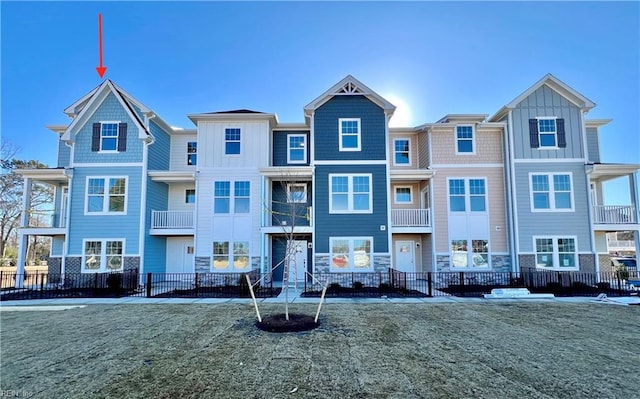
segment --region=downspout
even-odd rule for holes
[[[153,137],[149,133],[149,137],[143,139],[143,151],[141,177],[140,213],[139,246],[139,269],[140,283],[144,283],[145,248],[145,240],[147,232],[146,223],[147,205],[146,203],[147,189],[148,152],[148,146],[154,143]],[[144,116],[144,126],[150,133],[150,119],[156,115],[145,113]]]
[[[311,214],[312,234],[312,260],[311,258],[312,266],[312,275],[315,275],[316,266],[316,260],[315,256],[316,252],[316,223],[317,219],[315,214],[316,212],[316,196],[317,190],[316,186],[315,163],[315,128],[314,124],[315,116],[315,110],[313,110],[310,116],[310,129],[309,133],[310,139],[309,138],[310,146],[310,160],[309,164],[312,170],[312,210]]]
[[[390,114],[385,111],[385,165],[386,173],[387,213],[387,218],[386,216],[387,224],[386,228],[388,245],[389,261],[389,267],[394,268],[394,256],[392,232],[391,233],[392,223],[391,196],[392,196],[391,187],[390,164],[391,166],[390,153],[389,123],[393,113]],[[415,248],[414,250],[414,260],[415,258]],[[415,271],[415,261],[414,263],[414,273]],[[374,272],[375,270],[375,264],[374,266]],[[373,186],[373,181],[371,183]]]
[[[70,232],[70,224],[72,195],[73,173],[73,168],[65,168],[64,173],[68,178],[68,186],[67,201],[65,213],[65,242],[62,249],[63,251],[62,255],[61,270],[61,279],[63,279],[66,271],[66,258],[68,254],[69,250],[70,242],[69,236]]]
[[[591,250],[594,255],[594,265],[596,274],[600,272],[599,257],[596,245],[595,236],[593,206],[590,184],[590,173],[586,170],[588,159],[588,150],[586,136],[586,132],[585,117],[586,111],[581,110],[580,114],[581,134],[583,149],[583,155],[585,171],[585,193],[587,196],[588,214],[590,241]],[[580,251],[576,248],[578,255]],[[578,256],[578,263],[579,261],[579,254]]]
[[[509,176],[508,183],[511,196],[511,232],[513,253],[512,258],[512,270],[517,273],[520,268],[518,256],[520,251],[519,246],[518,214],[517,207],[517,198],[515,180],[515,164],[514,155],[515,151],[513,139],[513,121],[512,110],[509,108],[508,115],[508,129],[507,140],[508,148],[506,149],[508,162]]]

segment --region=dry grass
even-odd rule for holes
[[[271,334],[256,329],[251,306],[243,304],[200,305],[97,305],[57,312],[1,312],[1,389],[34,393],[33,397],[194,398],[627,398],[638,397],[640,344],[640,307],[594,304],[520,303],[499,303],[326,305],[320,328],[306,333]],[[262,304],[264,314],[282,311],[281,305]],[[297,305],[291,311],[313,314],[313,306]]]

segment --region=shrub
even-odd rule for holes
[[[338,283],[334,283],[336,282],[329,284],[329,290],[334,291],[338,291],[341,287],[342,286]]]
[[[609,290],[610,288],[610,283],[608,282],[600,282],[596,284],[596,287],[601,290]]]
[[[379,290],[382,292],[386,292],[390,291],[391,288],[389,284],[387,283],[380,283],[379,286]]]
[[[584,289],[582,288],[586,288],[589,286],[585,283],[580,281],[576,281],[572,283],[572,287],[575,288],[579,288]]]
[[[359,281],[355,281],[353,284],[353,288],[356,290],[361,290],[363,287],[363,283]]]
[[[120,273],[111,273],[107,275],[106,283],[108,288],[112,291],[119,291],[122,287],[122,274]]]
[[[630,275],[629,270],[623,265],[619,265],[614,268],[614,273],[617,279],[624,280],[628,280],[628,279]]]

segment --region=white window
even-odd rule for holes
[[[197,165],[197,142],[188,142],[187,145],[187,165]]]
[[[214,213],[220,214],[231,213],[250,213],[250,181],[239,181],[233,182],[234,193],[233,202],[231,200],[231,182],[227,181],[218,181],[214,183]]]
[[[339,151],[361,151],[360,119],[359,118],[339,118]]]
[[[306,135],[302,134],[291,134],[287,136],[287,163],[293,164],[298,163],[306,163],[307,159],[306,142]]]
[[[540,148],[558,148],[556,118],[537,118],[538,125],[539,145]]]
[[[486,194],[486,178],[460,178],[458,179],[448,179],[449,193],[449,208],[450,212],[486,212],[487,205]]]
[[[405,166],[410,165],[410,140],[404,138],[402,139],[394,139],[394,165],[403,165]]]
[[[248,269],[250,266],[250,261],[249,242],[245,241],[238,241],[234,242],[224,241],[213,241],[213,270],[225,270]],[[233,251],[229,252],[232,247]]]
[[[330,203],[329,205],[330,213],[373,213],[372,198],[372,186],[371,184],[372,174],[353,174],[343,175],[329,174],[329,186],[330,194],[329,199]]]
[[[343,272],[344,271],[369,271],[373,270],[372,251],[373,237],[330,237],[330,245],[331,271]]]
[[[287,184],[287,203],[307,203],[307,184]]]
[[[126,214],[126,207],[127,177],[87,177],[87,184],[85,214]]]
[[[240,128],[225,128],[225,155],[239,155],[241,151],[241,132]]]
[[[196,195],[195,189],[187,189],[185,192],[185,203],[192,204],[190,203],[195,203]]]
[[[474,154],[475,152],[474,130],[472,125],[460,125],[456,127],[456,154]]]
[[[451,241],[451,267],[454,269],[478,269],[489,268],[489,251],[488,240],[484,239],[473,239],[469,240],[465,239],[455,239]],[[469,251],[468,243],[471,242],[471,251]]]
[[[573,211],[572,176],[570,173],[544,174],[530,173],[531,210],[534,212],[545,211]]]
[[[115,152],[118,148],[118,122],[101,122],[100,145],[100,151],[106,152],[111,151]]]
[[[82,272],[117,272],[123,270],[123,257],[124,239],[88,239],[83,241],[84,247]]]
[[[578,270],[576,247],[576,237],[534,237],[534,241],[536,253],[536,268],[559,270]]]
[[[394,200],[396,204],[410,204],[413,202],[412,199],[412,193],[411,186],[399,186],[395,187],[395,195]]]

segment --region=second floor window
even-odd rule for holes
[[[532,211],[569,211],[573,209],[572,200],[572,186],[570,174],[531,174],[530,181],[531,197]]]
[[[226,128],[225,131],[225,155],[239,155],[241,151],[241,132],[239,128]]]
[[[409,139],[394,139],[394,165],[410,165],[410,143]]]
[[[373,209],[372,202],[371,174],[354,174],[352,175],[329,175],[330,183],[330,213],[372,213]]]
[[[456,127],[456,154],[474,154],[474,139],[473,126],[469,125],[462,125]]]
[[[306,149],[305,142],[306,136],[298,134],[292,134],[287,136],[288,147],[287,162],[290,163],[306,163]]]
[[[233,188],[234,202],[231,201],[231,192],[232,182],[226,181],[219,181],[214,183],[214,213],[220,214],[237,213],[250,213],[250,181],[239,181],[233,182]]]
[[[87,183],[86,214],[121,214],[125,213],[126,207],[126,201],[127,179],[122,176],[117,178],[88,178]]]
[[[197,142],[188,142],[187,145],[187,165],[197,165]]]
[[[449,204],[450,212],[486,212],[486,180],[481,178],[482,179],[449,179]]]
[[[360,118],[339,118],[339,151],[361,151]]]
[[[195,203],[196,195],[195,189],[187,189],[185,192],[185,203]]]

